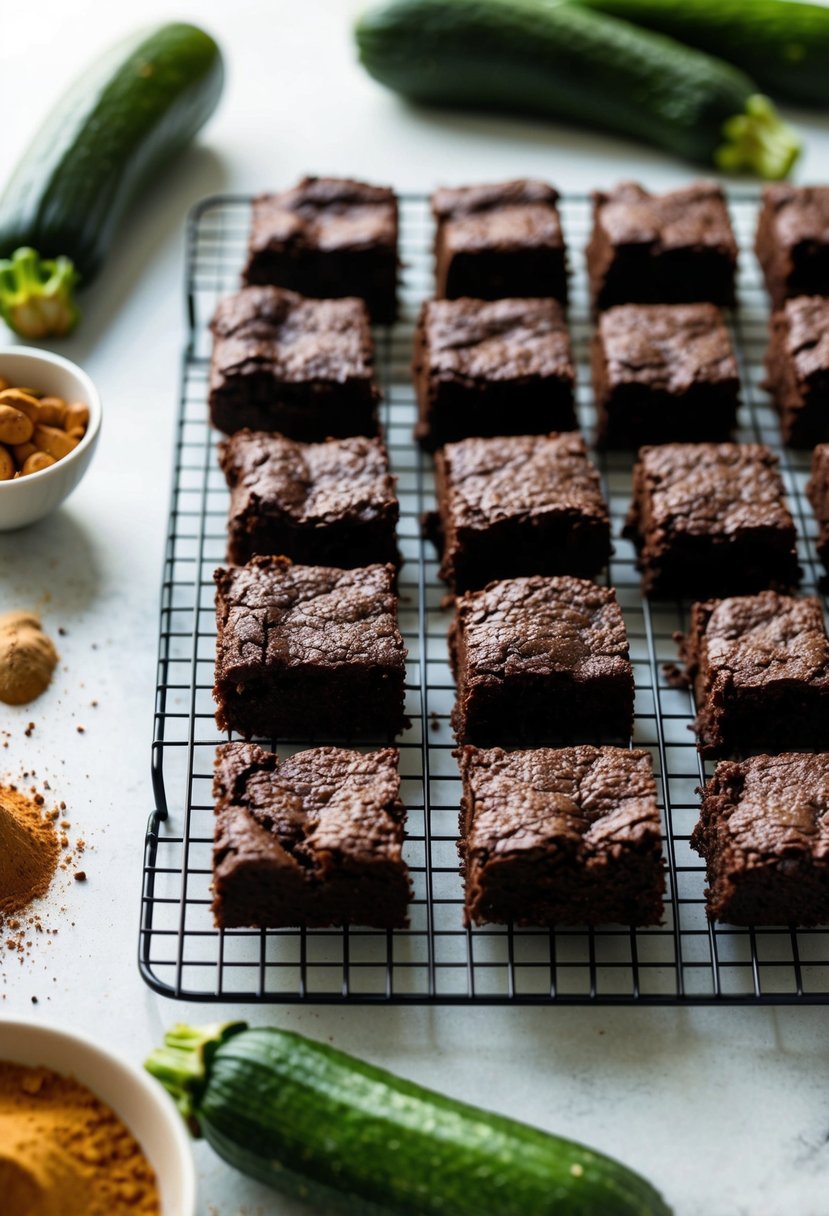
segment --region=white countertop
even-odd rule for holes
[[[588,1142],[648,1174],[682,1216],[824,1216],[829,1209],[829,1052],[824,1009],[256,1008],[176,1005],[146,990],[136,970],[136,949],[143,834],[152,803],[149,774],[160,580],[182,339],[182,225],[192,201],[209,193],[285,186],[305,172],[348,174],[411,189],[516,175],[541,175],[565,189],[585,189],[629,176],[662,187],[690,180],[693,169],[635,145],[546,124],[414,111],[374,84],[355,66],[348,30],[350,5],[338,1],[182,0],[174,7],[148,0],[131,15],[104,0],[17,6],[0,45],[4,167],[12,164],[54,96],[97,51],[140,22],[177,18],[198,21],[217,36],[226,51],[229,78],[219,114],[125,228],[102,276],[86,300],[83,325],[59,350],[83,364],[99,385],[106,410],[101,444],[89,477],[59,514],[22,534],[0,535],[0,610],[38,606],[61,651],[62,662],[50,692],[28,709],[1,708],[0,780],[24,782],[28,770],[66,802],[74,833],[87,839],[86,885],[63,875],[46,903],[42,919],[59,934],[38,937],[23,963],[4,949],[0,958],[0,1011],[82,1028],[139,1062],[173,1021],[238,1017],[300,1029],[432,1086]],[[231,1171],[200,1146],[200,1216],[277,1216],[305,1212]],[[799,180],[829,180],[829,123],[794,113],[808,137]]]

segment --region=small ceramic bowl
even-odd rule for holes
[[[162,1216],[196,1216],[196,1179],[189,1134],[175,1105],[161,1085],[140,1069],[126,1063],[87,1038],[41,1023],[29,1023],[0,1016],[0,1060],[30,1066],[42,1066],[64,1075],[70,1075],[87,1087],[114,1110],[138,1141],[154,1170],[159,1184]]]
[[[95,385],[84,371],[66,358],[47,351],[18,346],[0,347],[0,375],[14,386],[29,386],[50,395],[59,396],[70,402],[84,402],[90,409],[90,419],[85,435],[73,451],[44,470],[8,481],[0,481],[0,532],[23,527],[42,519],[60,505],[75,488],[88,468],[99,437],[102,414],[101,401]]]

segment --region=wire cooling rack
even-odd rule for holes
[[[655,928],[561,928],[555,931],[495,926],[465,930],[456,844],[460,788],[449,721],[454,695],[445,642],[450,613],[440,605],[446,590],[436,578],[437,557],[420,535],[419,517],[434,504],[431,465],[410,440],[416,410],[409,375],[413,323],[420,301],[432,293],[431,224],[425,197],[401,199],[402,319],[393,329],[376,331],[386,433],[401,504],[400,545],[405,561],[400,581],[400,625],[408,648],[407,709],[412,725],[400,739],[402,796],[409,814],[405,855],[415,886],[409,930],[216,930],[211,917],[212,772],[216,746],[227,738],[216,730],[211,692],[215,645],[213,570],[225,560],[227,495],[207,417],[208,322],[219,296],[238,288],[250,215],[250,198],[214,196],[195,207],[188,224],[186,287],[189,336],[184,358],[175,452],[174,483],[161,596],[160,640],[152,771],[156,807],[149,820],[145,847],[139,958],[141,974],[154,990],[183,1000],[317,1003],[529,1003],[542,1004],[814,1003],[829,1001],[829,933],[820,930],[748,929],[707,923],[703,899],[704,869],[688,842],[700,805],[696,790],[705,776],[690,730],[694,707],[689,693],[669,687],[662,666],[677,659],[673,633],[684,626],[686,605],[642,602],[630,544],[618,536],[630,495],[631,457],[620,453],[599,458],[611,512],[616,550],[608,572],[625,614],[636,678],[635,744],[652,751],[662,812],[667,885],[664,923]],[[732,322],[743,382],[740,439],[768,442],[778,451],[798,530],[805,591],[813,591],[820,573],[814,554],[815,525],[805,496],[806,459],[780,449],[776,420],[760,387],[767,320],[766,304],[751,246],[757,206],[756,194],[734,193],[729,201],[741,248],[739,309]],[[582,256],[590,228],[587,196],[564,197],[562,215],[573,274],[570,319],[578,367],[579,418],[589,437],[593,428],[588,349],[590,326]],[[302,740],[303,746],[341,740]],[[278,746],[281,756],[299,748]]]

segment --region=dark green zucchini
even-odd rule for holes
[[[361,62],[378,81],[414,100],[423,102],[510,109],[581,122],[637,137],[689,159],[732,171],[748,171],[769,178],[786,177],[800,149],[797,137],[782,121],[748,76],[729,64],[623,21],[559,0],[388,0],[369,9],[358,21],[355,30]]]
[[[587,7],[639,24],[721,57],[739,66],[756,79],[760,86],[779,97],[808,105],[826,107],[829,102],[829,9],[819,5],[788,0],[678,0],[579,0]]]
[[[146,1066],[172,1092],[185,1116],[227,1162],[280,1191],[312,1202],[319,1213],[345,1213],[358,1216],[670,1216],[670,1209],[650,1183],[622,1165],[579,1144],[447,1098],[301,1035],[274,1029],[248,1029],[243,1022],[197,1028],[178,1026],[165,1036],[165,1045],[150,1056]]]
[[[0,199],[0,259],[0,310],[12,327],[30,337],[69,330],[73,322],[73,275],[87,287],[103,265],[126,209],[191,140],[216,108],[223,84],[223,63],[217,44],[205,32],[191,25],[175,23],[144,31],[122,42],[86,71],[54,107],[16,167]],[[26,255],[12,256],[24,246]]]

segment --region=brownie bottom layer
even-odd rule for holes
[[[519,925],[593,924],[614,923],[644,925],[660,923],[663,915],[664,873],[660,849],[655,847],[645,852],[621,851],[619,855],[598,857],[582,862],[562,854],[552,859],[491,858],[482,863],[475,859],[467,868],[465,914],[467,923],[513,923]]]
[[[220,729],[234,731],[246,738],[330,739],[345,740],[367,737],[389,741],[405,727],[404,706],[404,678],[402,670],[376,669],[338,671],[302,670],[270,673],[267,679],[250,680],[241,690],[231,681],[219,680],[213,692],[218,706],[216,720]]]
[[[680,397],[665,392],[645,391],[638,387],[615,390],[608,399],[597,402],[598,412],[597,446],[608,448],[637,448],[642,445],[678,442],[726,442],[731,439],[737,423],[737,395],[731,390],[720,391],[709,386],[701,389],[692,388]]]
[[[472,437],[489,437],[548,433],[578,430],[578,425],[571,386],[556,380],[523,382],[519,381],[484,385],[463,385],[441,384],[434,390],[423,378],[418,385],[419,417],[413,436],[426,451],[433,451],[448,443]]]
[[[796,681],[781,681],[752,690],[730,693],[728,689],[716,689],[707,697],[702,682],[698,681],[697,701],[698,714],[694,724],[700,753],[705,757],[717,757],[737,753],[743,754],[767,751],[773,752],[829,749],[829,696]]]
[[[794,547],[794,537],[769,531],[756,530],[752,536],[738,534],[725,543],[706,538],[692,539],[691,543],[677,543],[669,550],[653,551],[646,542],[639,550],[637,565],[642,574],[642,590],[645,595],[659,597],[679,597],[692,594],[695,599],[750,594],[769,589],[785,592],[799,585],[801,573]],[[642,541],[634,527],[627,524],[622,534],[636,542]]]
[[[350,924],[381,928],[403,928],[408,924],[407,907],[410,896],[408,881],[402,867],[377,863],[365,869],[323,876],[313,873],[293,872],[255,861],[236,866],[231,876],[215,876],[213,910],[216,923],[219,928],[250,927],[321,927]]]
[[[452,723],[458,741],[486,747],[492,745],[591,742],[627,742],[632,734],[634,693],[632,677],[613,674],[588,683],[575,681],[567,675],[513,677],[506,681],[493,681],[491,685],[476,684],[467,690],[461,677]]]
[[[210,396],[210,414],[212,425],[225,434],[232,434],[244,428],[259,431],[279,432],[289,438],[303,442],[322,442],[329,437],[340,438],[358,435],[375,436],[378,432],[375,395],[371,385],[321,384],[288,386],[276,384],[270,375],[252,373],[239,378],[239,383],[230,382],[225,388],[214,390]]]
[[[301,565],[356,568],[377,563],[399,566],[401,558],[395,540],[395,520],[383,520],[360,524],[328,525],[324,527],[292,526],[260,516],[247,515],[231,519],[229,527],[228,560],[238,565],[245,565],[253,556],[280,554]]]
[[[463,297],[486,300],[496,300],[504,298],[542,298],[551,297],[563,304],[567,304],[568,286],[564,252],[557,250],[546,251],[536,248],[523,251],[513,249],[503,254],[492,251],[474,254],[455,253],[449,259],[439,248],[436,274],[438,282],[437,298],[455,299]]]
[[[397,262],[395,252],[390,249],[386,251],[345,252],[335,255],[329,252],[318,255],[307,251],[301,257],[263,251],[252,258],[245,271],[245,282],[249,285],[274,285],[296,291],[309,299],[342,298],[355,296],[364,299],[373,324],[392,324],[397,318]]]

